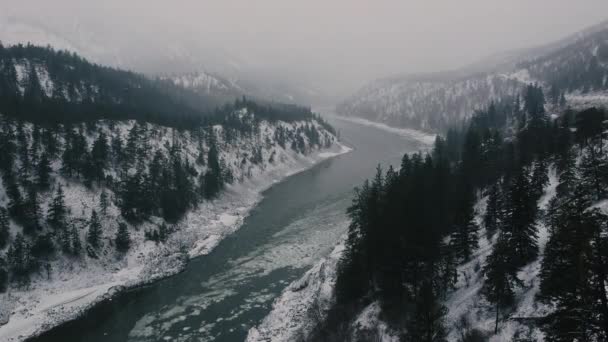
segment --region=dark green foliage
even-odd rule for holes
[[[50,184],[50,174],[52,170],[49,157],[46,153],[43,153],[38,163],[36,170],[36,179],[37,185],[40,189],[45,190],[49,188]]]
[[[490,186],[488,193],[488,197],[485,215],[484,218],[484,225],[486,229],[488,237],[491,238],[498,229],[502,221],[502,205],[503,201],[502,197],[502,193],[499,186],[498,182]]]
[[[99,248],[101,245],[102,241],[101,241],[103,233],[101,223],[97,214],[94,209],[91,214],[87,235],[87,243],[95,249]]]
[[[29,274],[34,270],[35,262],[31,256],[30,245],[26,240],[22,234],[18,233],[8,249],[7,256],[7,261],[9,270],[17,281],[24,283],[29,282]]]
[[[55,246],[53,242],[53,236],[50,232],[45,234],[41,234],[37,235],[32,246],[31,250],[31,254],[37,258],[47,257],[55,252]]]
[[[474,210],[475,197],[471,190],[464,190],[461,195],[463,196],[460,201],[461,207],[456,210],[453,231],[451,235],[451,243],[457,257],[462,261],[468,261],[470,258],[473,252],[478,246],[478,234],[479,227],[475,221]]]
[[[543,193],[544,189],[549,183],[548,171],[548,167],[547,163],[543,158],[534,163],[534,166],[532,171],[532,175],[530,181],[533,192],[536,200],[540,199]]]
[[[28,197],[27,197],[23,206],[24,207],[23,214],[20,221],[24,228],[24,232],[28,234],[34,234],[36,231],[41,229],[40,220],[41,215],[40,202],[37,193],[35,189],[31,188],[28,193]]]
[[[1,255],[0,258],[0,293],[5,293],[8,287],[8,282],[9,278],[8,277],[8,273],[7,264],[5,260]]]
[[[105,188],[100,195],[99,204],[102,215],[106,215],[107,214],[107,210],[110,204],[107,192],[106,193]]]
[[[130,234],[128,228],[127,224],[126,224],[122,222],[120,223],[119,223],[117,232],[115,237],[115,241],[116,249],[120,252],[125,252],[130,248],[131,242]]]
[[[435,331],[439,339],[443,328],[440,301],[454,283],[456,263],[470,257],[477,244],[473,206],[476,192],[484,189],[488,197],[484,223],[493,247],[483,266],[484,282],[481,293],[495,308],[495,333],[512,308],[517,287],[524,285],[517,275],[523,268],[538,257],[538,204],[549,183],[549,168],[554,166],[559,179],[556,197],[550,201],[546,221],[550,235],[542,260],[540,297],[555,305],[556,310],[540,322],[549,341],[604,340],[608,337],[608,297],[606,290],[608,263],[608,218],[592,205],[606,199],[608,184],[608,159],[604,152],[603,121],[606,116],[593,109],[577,117],[570,109],[552,122],[546,116],[542,91],[539,86],[531,85],[525,90],[523,112],[517,103],[513,106],[494,106],[477,113],[466,128],[450,130],[446,141],[438,137],[432,156],[417,154],[403,157],[400,172],[377,173],[375,178],[358,189],[348,213],[351,219],[344,256],[339,265],[336,288],[337,302],[324,325],[316,333],[340,337],[341,323],[355,318],[347,312],[356,312],[372,301],[380,300],[385,317],[398,329],[403,329],[405,340],[432,340]],[[519,122],[518,127],[506,126],[508,122]],[[451,244],[441,243],[449,234]],[[483,334],[477,334],[472,340],[484,338]],[[563,93],[557,93],[552,95],[561,99]],[[421,299],[428,303],[420,309]],[[583,155],[577,163],[577,151]]]
[[[3,207],[0,207],[0,249],[4,248],[6,246],[9,241],[10,237],[10,225],[8,213],[7,209]]]
[[[495,245],[492,252],[488,257],[483,270],[485,277],[484,284],[482,292],[488,301],[495,304],[496,319],[495,324],[495,333],[497,332],[501,310],[512,303],[514,294],[514,287],[521,283],[517,276],[518,267],[512,261],[510,255],[511,251],[504,235],[501,232]]]
[[[209,150],[207,156],[207,171],[205,172],[202,184],[204,184],[204,196],[209,199],[214,198],[221,190],[223,186],[222,170],[219,157],[219,153],[216,141],[212,132],[209,142]]]
[[[404,341],[409,342],[442,342],[446,341],[446,332],[444,324],[445,315],[447,314],[447,309],[440,303],[438,298],[433,292],[433,288],[431,283],[427,283],[422,286],[421,292],[415,306],[413,315],[406,324],[406,333]]]
[[[597,209],[589,210],[590,198],[584,188],[574,188],[552,203],[549,215],[549,221],[551,234],[545,250],[541,271],[541,298],[556,304],[556,309],[545,321],[544,329],[549,339],[554,341],[589,340],[605,340],[608,336],[608,298],[605,285],[607,280],[606,272],[608,261],[607,247],[608,217]]]
[[[72,225],[72,226],[69,233],[71,245],[71,251],[70,249],[71,254],[75,256],[79,256],[81,254],[82,250],[82,244],[78,230],[75,225]]]
[[[537,199],[531,188],[528,172],[527,168],[522,168],[511,182],[507,191],[506,198],[504,218],[504,222],[501,234],[502,234],[511,257],[511,262],[515,265],[522,266],[533,260],[538,254],[536,218],[537,218]]]
[[[47,221],[50,226],[56,229],[64,229],[66,225],[67,213],[62,186],[59,184],[57,188],[56,194],[49,206],[47,213]]]

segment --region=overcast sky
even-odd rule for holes
[[[313,0],[110,0],[96,1],[74,0],[0,0],[0,13],[10,13],[15,16],[37,18],[50,25],[71,25],[75,22],[104,39],[135,48],[163,48],[167,40],[191,39],[208,48],[226,51],[240,60],[260,68],[282,73],[288,77],[304,77],[339,85],[358,86],[367,80],[391,74],[456,68],[499,51],[545,43],[562,37],[608,18],[608,0]]]

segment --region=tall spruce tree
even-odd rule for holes
[[[115,238],[116,249],[120,252],[125,252],[130,248],[131,244],[131,239],[127,224],[123,222],[119,223],[117,232]]]
[[[49,157],[47,153],[43,153],[40,159],[36,168],[36,183],[38,187],[42,190],[47,190],[50,185],[50,174],[52,170]]]
[[[500,319],[501,310],[512,303],[514,298],[514,287],[521,283],[517,276],[518,268],[512,263],[510,255],[511,251],[506,240],[501,232],[497,242],[494,246],[492,252],[487,259],[483,271],[485,277],[482,292],[488,301],[495,304],[495,325],[494,332],[497,333]]]
[[[492,237],[498,229],[502,221],[502,210],[501,206],[502,202],[501,194],[499,186],[497,182],[490,186],[488,193],[488,197],[485,215],[484,216],[484,224],[488,238]]]
[[[103,233],[101,223],[95,210],[92,210],[91,217],[89,222],[89,226],[87,234],[87,241],[89,245],[96,249],[100,247],[102,242],[101,240]]]
[[[61,184],[59,184],[56,192],[55,196],[49,206],[47,212],[47,221],[50,226],[56,229],[62,229],[66,227],[67,211],[63,190]]]
[[[8,243],[10,238],[10,225],[8,212],[6,208],[2,207],[0,207],[0,249],[4,248]]]
[[[535,223],[538,209],[534,193],[530,191],[530,183],[527,169],[522,167],[511,183],[508,190],[505,206],[503,232],[506,243],[509,249],[513,264],[523,266],[534,259],[538,253],[538,248],[537,239],[538,229]]]

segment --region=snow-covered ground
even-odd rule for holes
[[[305,340],[315,326],[325,318],[334,299],[334,288],[336,279],[338,263],[344,250],[345,237],[343,237],[333,250],[328,257],[324,258],[319,261],[299,279],[290,284],[274,302],[272,310],[257,327],[253,327],[248,331],[247,342],[275,341],[280,342]],[[375,327],[373,333],[377,336],[381,336],[385,342],[398,341],[390,332],[385,323],[380,320],[377,305],[371,304],[358,317],[355,323],[354,331],[371,331],[370,327]],[[396,134],[418,140],[425,146],[430,148],[435,140],[435,135],[415,130],[396,128],[364,119],[338,116],[334,116],[339,119],[377,128]],[[345,226],[350,222],[344,222]]]
[[[154,227],[161,222],[155,218],[132,231],[133,247],[124,257],[112,254],[111,249],[105,249],[99,260],[84,259],[76,261],[59,258],[52,266],[52,270],[49,280],[46,274],[36,274],[28,288],[13,288],[0,296],[0,323],[7,322],[0,327],[0,341],[19,341],[77,317],[95,304],[127,288],[142,285],[176,273],[184,268],[189,258],[207,254],[225,237],[238,229],[249,212],[262,197],[262,192],[273,184],[293,174],[304,170],[323,160],[349,152],[350,148],[338,142],[326,149],[308,151],[308,155],[302,155],[289,148],[272,147],[276,157],[274,162],[265,161],[262,166],[245,165],[241,162],[244,152],[260,142],[244,141],[236,147],[225,146],[222,155],[238,181],[229,185],[217,200],[202,203],[188,214],[176,227],[166,243],[158,245],[143,238],[143,231]],[[80,184],[63,180],[66,202],[72,209],[72,215],[86,218],[97,203],[100,190],[86,188]],[[200,147],[186,133],[183,137],[185,144],[186,155],[194,162]],[[103,221],[113,233],[119,219],[119,209],[112,205]],[[161,146],[172,136],[160,128],[158,141],[154,141],[153,145]],[[273,136],[273,126],[262,124],[263,135]],[[118,129],[124,134],[133,126],[131,121]],[[278,123],[285,126],[297,126],[298,124]]]
[[[300,279],[292,283],[275,302],[269,315],[256,327],[250,329],[246,342],[275,341],[293,341],[309,335],[316,323],[322,321],[331,305],[333,298],[333,288],[335,284],[337,263],[344,248],[344,239],[328,257],[320,261]],[[486,258],[491,252],[496,239],[496,235],[491,239],[487,239],[484,227],[480,231],[479,247],[470,261],[458,267],[458,282],[454,291],[450,294],[445,303],[448,310],[446,322],[458,323],[463,316],[470,322],[475,322],[471,327],[486,331],[493,331],[494,317],[493,306],[479,294],[483,283],[483,277],[481,270]],[[540,281],[537,276],[540,270],[542,257],[524,268],[518,275],[525,285],[516,291],[517,302],[511,317],[524,318],[544,316],[550,308],[535,301],[535,297],[539,290]],[[353,340],[365,336],[372,336],[384,342],[390,342],[399,340],[380,317],[378,304],[374,302],[359,313],[352,327]],[[513,340],[514,336],[531,337],[535,340],[543,339],[538,329],[530,329],[520,322],[506,318],[500,325],[499,335],[492,336],[491,341],[500,342]],[[554,194],[558,182],[555,170],[550,170],[550,181],[539,203],[540,210],[545,210]],[[538,224],[539,230],[539,255],[543,254],[544,247],[548,239],[548,229],[540,220]],[[481,227],[487,199],[485,196],[479,200],[475,207],[476,219]],[[448,341],[457,341],[460,337],[458,328],[454,323],[448,326]]]
[[[481,228],[480,233],[479,247],[470,261],[459,266],[457,270],[458,278],[455,291],[450,294],[445,303],[449,311],[445,321],[455,323],[465,320],[471,323],[471,327],[486,333],[494,331],[495,313],[493,305],[485,300],[480,292],[483,285],[483,275],[482,270],[486,258],[491,253],[497,238],[497,233],[492,239],[487,238],[485,228]],[[539,290],[540,282],[539,276],[544,248],[548,239],[549,233],[542,219],[537,222],[538,232],[539,258],[525,267],[519,272],[518,276],[523,282],[523,286],[515,290],[515,303],[513,312],[507,317],[501,317],[499,324],[499,333],[489,339],[495,342],[512,341],[519,333],[519,337],[528,337],[535,341],[542,340],[542,333],[537,329],[531,328],[511,318],[531,318],[545,316],[548,312],[548,307],[536,301],[535,297]],[[553,168],[549,174],[549,183],[538,204],[541,210],[546,210],[550,200],[554,197],[558,180]],[[482,198],[476,206],[476,219],[480,225],[484,214],[486,198]],[[448,341],[457,341],[460,337],[460,332],[457,325],[447,326],[449,332]]]
[[[428,133],[417,130],[405,128],[401,128],[390,126],[386,124],[365,119],[357,117],[336,116],[338,119],[355,123],[366,126],[374,127],[380,129],[403,136],[412,138],[430,146],[434,143],[436,138],[436,134]]]
[[[315,265],[301,278],[293,283],[275,300],[272,310],[258,326],[250,329],[246,341],[251,342],[271,341],[276,342],[284,342],[295,341],[306,337],[316,325],[317,323],[322,322],[334,299],[334,287],[336,279],[337,266],[343,252],[345,238],[335,247],[329,256],[321,260]]]

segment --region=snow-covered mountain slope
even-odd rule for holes
[[[544,46],[507,53],[480,61],[477,65],[472,65],[456,71],[398,77],[376,81],[364,87],[337,107],[338,114],[356,116],[397,126],[433,131],[442,131],[468,117],[491,101],[508,96],[515,96],[521,93],[521,88],[528,83],[538,83],[544,87],[552,105],[559,105],[562,94],[576,107],[591,102],[600,105],[606,105],[608,90],[608,21],[555,43]]]
[[[79,315],[83,310],[127,287],[136,286],[179,272],[189,258],[209,253],[224,237],[238,229],[247,213],[260,199],[263,190],[282,178],[311,166],[319,161],[350,151],[317,121],[273,121],[261,120],[245,134],[228,133],[229,127],[217,124],[212,129],[224,174],[230,174],[233,180],[217,198],[200,202],[188,210],[183,218],[174,224],[168,224],[169,234],[165,242],[152,242],[149,233],[157,231],[164,223],[163,217],[154,215],[140,223],[127,225],[131,238],[131,247],[127,253],[116,252],[115,238],[120,222],[126,222],[120,207],[121,190],[103,183],[88,186],[77,177],[65,175],[60,159],[52,163],[50,190],[38,194],[40,211],[46,213],[58,186],[62,186],[69,215],[68,225],[73,226],[77,234],[71,238],[81,240],[84,251],[77,255],[56,251],[51,257],[41,260],[41,267],[31,274],[28,287],[13,282],[7,292],[0,295],[0,341],[18,341]],[[136,131],[140,131],[140,141],[145,143],[146,154],[150,156],[171,153],[177,148],[185,164],[191,167],[190,172],[202,175],[211,167],[208,161],[202,162],[200,157],[212,149],[208,139],[196,131],[183,131],[148,123],[138,123]],[[110,140],[126,140],[137,124],[133,121],[99,121],[97,132],[91,133],[83,125],[79,128],[89,146],[102,131]],[[103,228],[100,248],[93,253],[87,245],[87,230],[93,210],[97,210]],[[129,168],[111,166],[104,172],[115,179],[141,172],[142,166],[138,161]],[[234,114],[243,123],[252,121],[255,113],[244,109]],[[304,132],[313,125],[317,131],[322,145],[316,145]],[[4,184],[0,188],[0,206],[7,206],[10,200]],[[11,240],[25,230],[19,223],[11,222]],[[35,134],[35,125],[25,124],[22,129],[31,140]],[[110,200],[107,210],[103,213],[99,197],[105,192]],[[43,223],[41,234],[52,230]],[[7,253],[8,245],[0,250],[0,257]],[[143,166],[143,172],[151,172],[148,167]],[[67,142],[60,138],[60,146]]]
[[[481,293],[484,280],[482,268],[493,249],[499,234],[489,237],[482,223],[487,199],[485,196],[476,205],[476,220],[481,228],[479,232],[479,246],[471,260],[457,267],[458,280],[453,291],[448,296],[445,303],[448,313],[445,321],[456,323],[448,327],[448,341],[458,341],[463,333],[474,329],[484,334],[493,332],[495,326],[496,312],[493,304],[489,303]],[[541,256],[523,268],[518,274],[518,278],[522,280],[522,285],[516,289],[513,307],[508,317],[501,317],[498,334],[492,336],[490,340],[494,342],[521,340],[542,341],[544,335],[538,327],[527,323],[546,316],[551,310],[550,306],[539,301],[536,297],[540,288],[540,280],[539,276],[542,260]],[[552,198],[556,195],[558,181],[554,168],[549,171],[549,184],[545,187],[543,196],[539,199],[538,206],[542,212],[546,211]],[[539,255],[542,255],[549,236],[548,229],[542,217],[537,220]]]
[[[508,317],[501,317],[498,334],[492,335],[496,318],[494,306],[486,301],[480,292],[484,281],[482,270],[486,257],[491,253],[498,234],[488,237],[483,226],[487,197],[482,197],[475,206],[476,220],[481,228],[479,232],[479,246],[471,259],[457,268],[457,281],[454,288],[443,301],[447,311],[446,321],[454,324],[445,325],[448,333],[447,340],[451,342],[459,342],[463,334],[474,330],[481,332],[481,336],[491,336],[490,341],[496,342],[521,340],[542,341],[544,335],[538,327],[529,323],[552,312],[551,306],[541,302],[537,299],[540,283],[539,275],[544,247],[550,232],[540,217],[537,223],[539,229],[538,242],[541,257],[524,267],[517,276],[524,282],[515,292],[515,301]],[[333,300],[337,263],[345,246],[341,242],[329,256],[322,260],[300,279],[292,284],[275,302],[271,312],[260,325],[249,331],[247,342],[307,340],[310,332],[325,318]],[[391,342],[399,340],[398,333],[394,331],[383,321],[378,302],[372,302],[358,313],[350,326],[348,341],[376,341]],[[555,195],[558,182],[555,170],[551,169],[549,173],[549,183],[544,190],[544,194],[537,203],[542,211],[547,209],[550,201]]]
[[[321,90],[321,85],[285,76],[252,64],[229,53],[220,46],[206,46],[194,38],[183,35],[176,37],[158,37],[151,42],[143,38],[125,35],[125,37],[108,36],[109,29],[96,27],[92,23],[84,24],[75,19],[70,23],[55,23],[28,18],[7,16],[0,12],[0,41],[5,45],[25,44],[29,43],[41,46],[51,45],[56,49],[74,52],[93,62],[118,68],[136,71],[152,77],[168,78],[207,97],[217,95],[215,103],[219,105],[245,95],[249,97],[286,103],[297,103],[303,105],[325,103],[329,101],[327,94]],[[137,40],[138,44],[132,44],[132,40]]]

